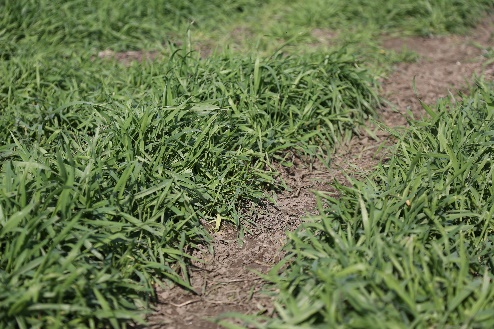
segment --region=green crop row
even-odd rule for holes
[[[414,122],[409,130],[398,142],[390,160],[380,166],[372,177],[365,181],[353,181],[351,187],[337,185],[342,197],[335,199],[327,194],[319,193],[319,206],[320,216],[309,218],[296,233],[291,234],[287,248],[288,256],[276,266],[268,276],[278,290],[275,319],[259,317],[254,320],[259,328],[492,328],[494,324],[494,288],[493,284],[494,256],[494,91],[483,86],[471,97],[467,97],[459,103],[439,102],[436,110],[425,107],[432,119]],[[279,269],[289,267],[280,274]]]
[[[294,149],[314,155],[320,150],[328,151],[341,136],[350,137],[359,124],[374,113],[377,98],[372,89],[373,79],[346,54],[338,53],[300,58],[276,56],[268,59],[253,58],[219,57],[203,60],[181,51],[149,63],[127,67],[116,62],[91,59],[89,52],[86,57],[70,56],[61,60],[48,51],[32,58],[21,56],[0,62],[0,105],[2,109],[0,137],[5,142],[0,148],[1,169],[0,176],[0,327],[75,327],[124,326],[127,320],[138,321],[152,294],[152,285],[156,280],[165,279],[188,288],[187,258],[195,244],[208,242],[209,236],[199,220],[213,221],[218,229],[224,220],[241,225],[237,209],[244,202],[265,198],[264,191],[278,185],[269,164],[272,158],[283,160],[283,150]]]

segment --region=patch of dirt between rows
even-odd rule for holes
[[[286,240],[286,232],[295,230],[305,215],[316,213],[316,202],[313,191],[336,193],[332,186],[334,180],[346,184],[345,174],[364,176],[385,155],[379,147],[389,139],[385,132],[377,132],[378,141],[366,135],[355,138],[347,145],[340,147],[332,158],[330,169],[317,162],[312,165],[295,158],[293,168],[278,168],[290,190],[276,196],[276,203],[250,209],[249,217],[253,224],[250,231],[240,245],[235,229],[228,228],[212,233],[214,254],[210,253],[206,248],[196,251],[195,256],[203,261],[194,263],[190,270],[191,283],[198,294],[190,293],[178,287],[158,291],[158,302],[155,313],[149,317],[150,328],[182,329],[187,328],[216,329],[222,327],[208,320],[224,312],[238,312],[246,314],[273,313],[272,298],[262,293],[265,282],[254,272],[267,273],[283,256],[282,247]],[[395,38],[383,37],[383,47],[400,51],[404,46],[418,53],[421,59],[415,63],[403,63],[396,65],[394,72],[382,82],[382,95],[390,102],[381,109],[380,115],[385,124],[391,127],[403,126],[407,123],[402,114],[409,110],[417,117],[424,115],[412,86],[414,77],[417,88],[417,96],[426,103],[432,104],[438,98],[456,94],[458,90],[466,87],[474,74],[479,75],[483,72],[491,80],[494,72],[494,63],[483,70],[484,57],[481,48],[474,46],[474,42],[486,47],[493,47],[494,16],[490,16],[467,36],[450,36],[427,38]]]
[[[392,105],[385,108],[382,115],[383,121],[389,126],[397,126],[405,124],[405,120],[393,110],[401,112],[409,108],[417,118],[424,114],[420,105],[419,99],[428,104],[434,104],[438,98],[456,96],[458,91],[465,91],[472,82],[474,75],[478,77],[483,73],[487,79],[494,77],[494,63],[482,69],[486,59],[484,55],[484,48],[493,47],[494,41],[494,15],[490,15],[467,36],[446,36],[426,38],[384,38],[383,45],[387,49],[399,50],[405,47],[419,54],[421,59],[418,63],[402,63],[396,66],[394,71],[383,83],[383,96],[389,100]],[[412,88],[413,78],[415,80],[417,95]]]

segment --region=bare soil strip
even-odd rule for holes
[[[171,329],[194,328],[212,329],[221,327],[207,320],[225,312],[239,312],[248,314],[272,312],[272,299],[261,293],[264,283],[255,272],[266,273],[284,256],[281,249],[285,241],[285,233],[296,228],[304,216],[315,211],[316,202],[313,191],[335,192],[331,186],[335,179],[345,184],[345,175],[365,175],[365,171],[375,166],[383,155],[379,147],[390,137],[384,132],[378,132],[378,141],[366,135],[353,139],[350,144],[340,147],[333,157],[329,171],[321,164],[309,165],[295,158],[295,167],[282,169],[282,175],[291,190],[278,195],[276,204],[253,208],[250,219],[256,224],[240,246],[234,229],[227,229],[213,234],[214,255],[205,248],[194,255],[203,261],[194,264],[190,271],[192,285],[198,294],[190,293],[177,287],[158,291],[159,301],[155,312],[150,318],[150,328],[164,328]],[[467,36],[451,36],[428,38],[383,38],[383,46],[396,51],[406,47],[418,53],[421,59],[415,63],[403,63],[396,66],[394,72],[382,84],[382,94],[389,102],[380,112],[381,118],[388,127],[404,126],[406,122],[402,114],[409,110],[417,117],[423,115],[418,97],[426,103],[433,104],[437,98],[455,95],[470,83],[474,74],[478,76],[483,72],[488,79],[494,78],[494,64],[484,68],[485,58],[479,45],[486,47],[494,47],[494,17],[489,17]],[[417,97],[411,85],[414,77],[417,88]],[[122,56],[126,59],[133,56]]]

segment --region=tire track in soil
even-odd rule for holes
[[[254,271],[265,273],[283,257],[281,249],[286,240],[285,232],[294,230],[300,223],[303,216],[315,212],[316,205],[313,191],[336,193],[331,184],[335,179],[341,183],[346,183],[345,174],[364,177],[367,171],[377,164],[383,155],[380,146],[391,142],[386,132],[377,132],[378,142],[366,135],[355,138],[347,145],[340,147],[333,156],[330,170],[315,162],[312,166],[294,157],[292,168],[280,168],[281,175],[291,190],[279,194],[275,205],[267,204],[263,207],[253,207],[248,215],[253,223],[241,246],[233,228],[227,228],[213,234],[214,255],[205,248],[194,253],[203,263],[195,262],[190,270],[191,284],[199,294],[195,295],[177,287],[157,291],[158,301],[156,312],[149,317],[150,328],[182,329],[187,328],[215,329],[222,327],[207,320],[225,312],[238,312],[246,314],[262,313],[269,314],[273,311],[271,298],[261,293],[264,283]],[[474,46],[473,42],[486,47],[494,47],[494,16],[491,15],[467,36],[450,36],[427,38],[383,38],[383,47],[398,50],[405,46],[421,55],[421,59],[415,63],[403,63],[396,65],[394,72],[382,82],[382,95],[390,102],[380,110],[381,119],[389,127],[405,126],[406,121],[401,114],[408,109],[417,117],[424,115],[412,87],[414,76],[417,89],[417,94],[425,103],[433,104],[437,98],[448,96],[450,92],[454,95],[472,81],[473,74],[479,75],[483,72],[487,78],[494,78],[494,63],[483,69],[484,56],[481,49]]]

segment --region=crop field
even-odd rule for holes
[[[484,73],[494,64],[494,28],[485,44],[468,41],[481,54],[480,75],[464,77],[461,94],[422,105],[423,119],[408,118],[407,127],[400,129],[383,121],[383,108],[390,105],[382,86],[400,64],[418,62],[422,55],[405,46],[387,50],[381,38],[465,36],[494,10],[491,0],[448,1],[308,0],[198,0],[102,1],[80,0],[4,0],[0,2],[0,225],[0,328],[146,328],[155,317],[161,292],[176,289],[200,296],[191,269],[202,262],[197,250],[213,251],[218,232],[232,229],[239,244],[257,224],[252,214],[269,204],[276,205],[282,192],[299,196],[284,179],[283,171],[317,163],[327,172],[333,172],[338,150],[365,135],[379,143],[377,127],[384,131],[389,146],[385,160],[372,166],[364,179],[345,172],[348,182],[325,181],[333,191],[316,191],[311,216],[298,216],[303,223],[286,233],[282,257],[261,275],[271,304],[256,312],[242,312],[242,307],[204,315],[213,320],[191,319],[190,328],[494,328],[494,81]],[[177,328],[164,312],[155,328]],[[406,83],[420,90],[412,75]],[[253,304],[254,287],[251,292],[244,304]],[[199,299],[178,304],[185,307]]]

